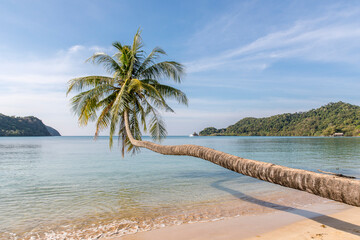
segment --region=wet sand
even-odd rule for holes
[[[128,235],[120,237],[105,238],[110,240],[181,240],[185,239],[194,240],[233,240],[246,239],[250,240],[261,239],[321,239],[325,240],[340,239],[360,239],[360,208],[346,206],[348,205],[332,202],[322,204],[315,204],[303,207],[284,209],[258,215],[251,215],[235,217],[217,221],[200,223],[186,224],[167,227],[155,230]]]

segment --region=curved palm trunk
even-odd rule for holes
[[[139,141],[133,138],[129,126],[128,115],[125,110],[124,118],[127,135],[133,145],[139,147],[143,147],[158,153],[166,155],[182,155],[191,156],[204,159],[238,173],[276,184],[287,187],[304,191],[326,198],[352,205],[360,207],[360,181],[352,179],[350,179],[303,170],[291,168],[273,164],[243,158],[202,146],[192,145],[177,145],[173,146],[156,144],[148,141]]]

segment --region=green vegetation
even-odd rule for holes
[[[200,131],[199,135],[201,136],[205,136],[216,135],[224,134],[226,130],[225,128],[221,129],[217,129],[214,127],[210,127],[206,128],[204,130]]]
[[[217,129],[212,127],[206,128],[200,132],[200,136],[219,135],[255,136],[329,136],[337,132],[344,133],[345,136],[360,136],[360,106],[353,105],[342,102],[338,102],[336,103],[330,103],[317,109],[314,109],[307,112],[301,112],[292,114],[288,113],[273,116],[264,118],[245,118],[230,126],[224,129]]]
[[[59,132],[55,129],[49,126],[46,126],[47,129],[51,136],[61,136]]]
[[[44,125],[41,120],[37,118],[32,116],[24,117],[12,117],[0,114],[0,136],[60,136],[60,134],[54,129],[50,127]],[[47,129],[49,128],[52,129],[51,132]]]
[[[174,112],[167,103],[166,99],[175,99],[180,103],[187,104],[187,100],[186,95],[181,91],[168,85],[160,84],[161,80],[170,79],[177,83],[179,83],[183,74],[183,67],[180,63],[173,61],[166,61],[158,62],[158,57],[166,55],[165,51],[157,47],[153,49],[149,55],[146,55],[142,48],[143,46],[139,30],[135,35],[132,45],[123,45],[118,42],[112,43],[117,51],[112,57],[104,53],[96,53],[88,60],[94,63],[102,64],[112,77],[100,76],[90,76],[78,78],[70,80],[67,93],[74,91],[81,91],[71,99],[72,109],[78,116],[80,125],[87,125],[88,121],[96,121],[96,126],[95,137],[102,130],[110,126],[110,147],[112,146],[114,133],[118,135],[121,143],[123,156],[125,151],[138,150],[138,147],[133,145],[126,132],[125,123],[125,115],[129,116],[129,127],[133,136],[136,140],[142,140],[142,132],[149,132],[153,138],[158,140],[167,134],[165,127],[158,110]]]

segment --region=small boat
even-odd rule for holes
[[[194,137],[199,136],[195,131],[194,133],[189,135],[189,137]]]

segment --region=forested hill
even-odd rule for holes
[[[60,136],[59,132],[54,129],[43,124],[41,120],[37,118],[32,116],[26,117],[12,117],[0,114],[0,136]]]
[[[358,106],[342,102],[338,102],[336,103],[330,103],[322,107],[305,112],[293,113],[287,113],[264,118],[245,118],[226,128],[222,129],[217,129],[212,127],[206,128],[200,132],[200,136],[219,135],[257,136],[329,136],[335,133],[343,133],[347,136],[360,136],[360,106]]]

